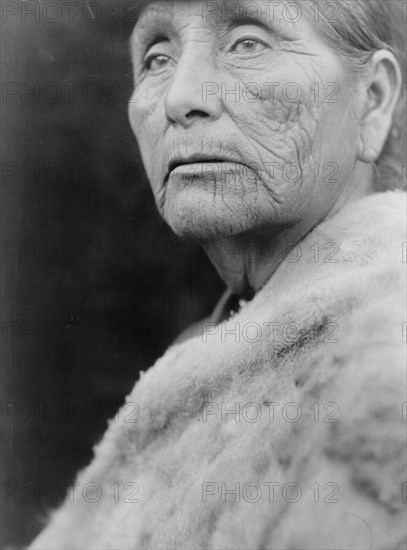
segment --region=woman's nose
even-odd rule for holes
[[[216,68],[207,56],[196,55],[196,51],[181,56],[174,72],[173,77],[165,98],[165,106],[167,117],[173,125],[180,125],[185,128],[192,126],[196,121],[204,118],[215,120],[219,118],[222,112],[222,105],[220,93],[213,94],[213,90],[219,89],[219,85]]]

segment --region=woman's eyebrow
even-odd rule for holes
[[[150,36],[154,29],[155,25],[154,21],[145,19],[142,21],[138,21],[133,30],[130,37],[130,43],[133,44],[138,41],[142,41],[146,40]]]
[[[144,48],[150,48],[154,45],[160,42],[163,42],[168,40],[167,34],[161,31],[155,30],[157,31],[147,32],[138,35],[132,34],[129,40],[129,45],[131,50],[137,43],[137,46],[141,46]]]
[[[155,21],[150,21],[144,25],[140,28],[135,27],[129,39],[129,43],[130,51],[133,52],[135,47],[145,49],[149,48],[158,42],[168,40],[168,33],[165,24],[159,24]]]
[[[252,25],[257,26],[261,28],[267,32],[278,36],[284,39],[288,39],[293,36],[284,33],[281,25],[264,17],[258,17],[246,14],[247,15],[243,15],[231,14],[227,26],[227,31],[243,25]]]
[[[231,14],[228,21],[228,28],[234,28],[241,25],[256,25],[263,28],[264,30],[268,31],[272,30],[272,24],[269,22],[265,23],[264,18],[247,15],[249,14],[243,15]]]

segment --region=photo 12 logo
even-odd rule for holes
[[[270,23],[278,22],[290,25],[299,22],[306,12],[315,24],[320,22],[329,23],[338,23],[338,17],[340,9],[340,3],[334,0],[330,1],[313,1],[309,6],[297,0],[284,1],[274,0],[264,0],[262,1],[230,1],[220,2],[208,1],[202,3],[202,17],[204,21],[213,20],[221,22],[226,22],[232,18],[239,19],[250,19],[252,20],[261,19]]]
[[[29,502],[33,502],[37,504],[44,502],[50,505],[55,505],[65,499],[69,503],[73,503],[79,500],[92,504],[99,502],[103,499],[107,499],[114,503],[137,504],[141,501],[136,496],[140,490],[140,486],[134,481],[121,483],[117,482],[109,485],[103,485],[97,482],[91,481],[82,484],[75,482],[69,486],[63,485],[55,481],[38,482],[30,480],[25,480],[20,482],[3,482],[1,488],[3,504],[10,504],[16,500],[23,504]]]
[[[320,483],[315,481],[313,484],[305,488],[296,482],[288,482],[284,483],[273,481],[260,481],[243,483],[239,482],[232,483],[220,482],[206,482],[202,483],[202,502],[207,503],[217,500],[224,504],[228,502],[238,503],[242,501],[254,504],[260,501],[271,503],[275,503],[280,500],[291,504],[299,502],[303,498],[309,502],[312,493],[313,503],[319,503],[334,504],[339,503],[338,492],[339,494],[339,485],[335,482],[329,481],[321,485]]]

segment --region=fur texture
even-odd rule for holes
[[[78,476],[74,495],[52,517],[49,525],[32,545],[33,549],[66,549],[205,548],[228,549],[406,548],[406,425],[402,407],[406,400],[405,344],[401,333],[406,320],[405,273],[402,250],[405,234],[406,195],[402,192],[388,192],[370,196],[349,206],[313,230],[300,244],[301,257],[296,262],[284,260],[264,289],[221,325],[196,325],[194,331],[172,345],[136,385],[125,406],[111,422],[91,464]],[[87,483],[96,483],[102,495],[96,502],[87,502],[82,493]],[[87,500],[97,497],[89,484]]]

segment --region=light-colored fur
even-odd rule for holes
[[[91,464],[78,475],[75,496],[54,513],[48,526],[30,548],[63,549],[207,548],[228,549],[406,548],[406,503],[402,492],[406,477],[406,424],[401,414],[406,397],[406,346],[401,335],[406,321],[405,270],[402,254],[405,231],[406,195],[402,192],[386,192],[365,198],[349,206],[311,232],[301,243],[301,258],[296,262],[284,261],[262,290],[222,325],[208,328],[213,331],[204,338],[199,325],[195,335],[175,344],[142,377],[126,400],[139,406],[138,423],[123,421],[136,418],[130,405],[112,420]],[[90,481],[99,484],[103,496],[95,503],[86,502],[81,490]],[[221,417],[222,402],[230,410],[240,403],[240,418],[231,414]],[[205,417],[201,410],[218,405],[219,413]],[[137,502],[123,502],[137,485]],[[238,488],[239,496],[222,493],[222,482],[227,490]],[[278,402],[273,420],[267,402]],[[270,483],[276,483],[274,502],[270,502]],[[275,322],[275,338],[265,324]],[[299,409],[303,414],[297,422],[290,421]],[[315,243],[319,243],[319,261],[315,261]],[[303,493],[297,502],[291,502],[297,495],[298,486]],[[205,487],[218,492],[205,497]],[[111,485],[119,487],[117,502]],[[294,322],[299,330],[295,343],[293,326]],[[250,422],[261,410],[261,419]],[[238,333],[226,335],[225,327]]]

